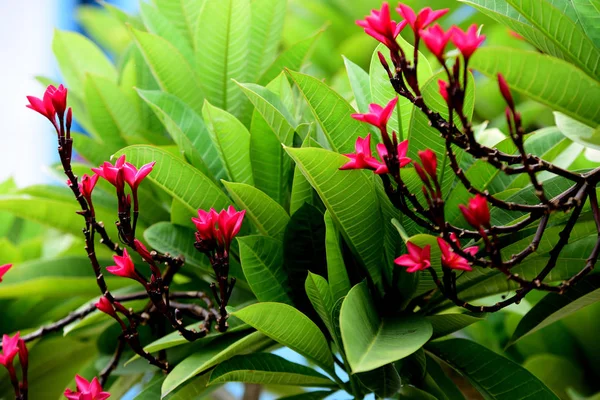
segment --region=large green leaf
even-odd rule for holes
[[[121,150],[116,156],[126,154],[127,160],[135,165],[143,165],[155,161],[156,164],[148,179],[157,185],[182,203],[193,213],[200,209],[208,210],[212,207],[218,210],[227,208],[230,204],[229,199],[216,185],[213,181],[191,166],[168,152],[153,146],[141,145],[134,145]]]
[[[308,367],[291,362],[277,355],[266,353],[259,353],[242,356],[236,356],[218,365],[211,374],[209,385],[220,384],[227,382],[240,382],[267,385],[284,385],[318,387],[325,387],[334,386],[337,384],[325,376]]]
[[[328,282],[321,275],[314,274],[309,271],[305,283],[305,289],[308,297],[315,310],[333,337],[335,337],[335,332],[331,316],[334,304],[334,300],[331,294]]]
[[[326,226],[326,243],[327,273],[330,290],[334,301],[336,301],[346,295],[351,288],[350,282],[343,257],[341,243],[341,238],[329,211],[326,211],[324,219]]]
[[[283,251],[281,242],[272,238],[261,236],[248,236],[237,238],[240,248],[240,260],[244,274],[249,285],[258,300],[262,302],[278,302],[292,304],[289,294],[288,278],[283,268]]]
[[[133,29],[132,30],[135,41],[154,77],[162,90],[176,96],[199,114],[202,112],[202,107],[204,99],[204,95],[196,74],[183,55],[170,43],[165,39],[156,35]]]
[[[474,342],[464,339],[451,339],[445,341],[429,343],[426,348],[432,353],[444,361],[467,378],[473,385],[486,399],[503,400],[517,400],[529,398],[535,394],[535,399],[543,400],[547,399],[558,400],[558,397],[537,378],[519,365]]]
[[[278,239],[282,239],[287,224],[290,218],[286,211],[275,201],[259,190],[252,186],[242,183],[226,182],[222,182],[232,198],[240,209],[246,210],[246,214],[261,234]]]
[[[433,332],[431,324],[422,317],[392,317],[380,318],[378,314],[366,284],[363,282],[350,290],[342,305],[340,316],[340,326],[345,352],[353,373],[370,371],[408,356],[422,347],[430,338]]]
[[[271,340],[260,332],[255,332],[248,335],[242,334],[233,335],[225,337],[213,343],[208,348],[202,348],[197,352],[184,359],[168,374],[162,385],[162,397],[164,397],[178,387],[193,377],[234,356],[242,354],[247,354],[263,350],[272,344]]]
[[[244,100],[241,92],[233,80],[245,81],[248,74],[248,59],[251,13],[249,0],[234,0],[216,1],[207,1],[201,11],[195,35],[196,55],[199,75],[208,100],[217,107],[230,112],[240,118],[243,109],[242,105]]]
[[[560,48],[569,60],[593,77],[600,78],[600,51],[577,24],[567,16],[564,9],[560,9],[556,7],[547,0],[505,0],[532,24],[542,32]]]
[[[276,58],[278,49],[281,39],[285,14],[287,6],[286,0],[255,0],[251,2],[251,24],[248,57],[248,77],[253,81],[257,79]]]
[[[600,18],[600,4],[597,3],[597,0],[573,0],[572,4],[577,14],[577,16],[582,27],[589,39],[594,43],[596,47],[600,47],[600,27],[597,20]],[[597,5],[593,5],[595,1]]]
[[[90,5],[82,5],[77,8],[76,13],[77,20],[81,23],[88,36],[98,43],[101,47],[106,49],[113,54],[120,55],[127,49],[131,41],[129,34],[123,23],[106,10],[101,8]]]
[[[528,312],[520,321],[511,339],[510,344],[512,344],[524,337],[533,333],[555,322],[572,314],[580,309],[600,301],[600,276],[594,275],[582,281],[562,295],[555,293],[549,293]]]
[[[426,318],[431,324],[433,328],[433,333],[432,338],[434,339],[442,337],[463,329],[470,325],[483,320],[483,315],[467,313],[449,313],[447,314],[443,314],[427,316]]]
[[[366,136],[369,132],[365,124],[351,118],[351,114],[355,112],[351,105],[346,102],[339,94],[318,79],[311,76],[288,70],[288,73],[299,89],[316,119],[319,123],[333,150],[342,153],[348,153],[353,152],[357,138]]]
[[[253,185],[252,169],[250,159],[250,135],[246,127],[233,115],[226,111],[215,107],[206,100],[203,109],[203,116],[211,135],[212,140],[216,147],[230,179],[237,182]]]
[[[235,312],[232,314],[267,336],[312,360],[327,371],[333,371],[333,359],[328,347],[326,338],[316,325],[305,315],[293,307],[286,304],[268,302],[251,305]]]
[[[344,61],[348,77],[354,96],[357,106],[359,112],[363,113],[367,113],[372,98],[370,85],[369,74],[356,64],[344,57]]]
[[[192,47],[194,46],[196,27],[198,23],[198,18],[206,0],[179,0],[175,1],[169,0],[153,0],[159,10],[180,32],[186,40],[188,45]]]
[[[117,75],[115,68],[102,51],[91,41],[79,33],[61,31],[55,30],[52,47],[63,76],[69,89],[81,96],[83,92],[84,82],[87,73],[104,77],[116,83]]]
[[[595,129],[571,118],[559,112],[555,112],[554,115],[556,124],[561,133],[576,143],[578,143],[584,146],[592,148],[596,150],[600,150],[600,126],[595,128]]]
[[[315,189],[351,248],[362,261],[372,280],[378,287],[381,283],[382,246],[381,239],[383,232],[379,203],[372,181],[365,171],[340,171],[339,167],[347,161],[346,157],[326,150],[314,148],[295,149],[287,148],[287,152],[292,157],[303,174]]]
[[[600,124],[600,108],[596,107],[600,100],[600,83],[587,75],[577,68],[565,61],[535,52],[499,47],[487,47],[478,50],[471,59],[470,66],[486,75],[495,77],[498,73],[502,73],[512,89],[586,124],[593,127]],[[548,82],[561,82],[561,85],[549,85]]]
[[[25,293],[31,293],[48,298],[69,298],[73,296],[92,296],[101,293],[94,278],[94,273],[88,258],[84,256],[78,257],[71,256],[48,259],[33,260],[22,263],[18,263],[3,277],[3,281],[0,287],[0,298],[16,298],[21,296]],[[113,290],[131,284],[131,281],[122,278],[112,277],[107,272],[105,275],[107,282]],[[102,266],[113,265],[111,260],[99,260]],[[69,288],[68,292],[64,290],[66,284]]]

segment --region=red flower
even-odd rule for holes
[[[467,32],[465,32],[459,28],[455,26],[451,27],[452,35],[452,41],[462,54],[467,61],[485,39],[485,35],[478,35],[478,28],[475,23],[468,28]]]
[[[442,266],[452,269],[468,271],[472,271],[472,268],[467,260],[454,252],[451,247],[450,244],[441,238],[437,238],[438,245],[441,251],[441,256]],[[463,251],[473,256],[478,252],[478,246],[473,246],[465,249]],[[458,239],[454,233],[451,233],[451,240],[456,243],[460,249],[460,243]]]
[[[434,25],[434,26],[426,30],[421,30],[420,34],[425,44],[432,53],[442,62],[445,51],[445,47],[450,40],[453,31],[449,30],[445,33],[438,23]]]
[[[19,361],[22,367],[22,368],[26,370],[28,366],[28,350],[25,342],[23,339],[19,339],[18,343],[17,347],[18,345],[19,353],[18,351],[19,357]]]
[[[1,266],[0,267],[0,282],[2,282],[2,279],[3,277],[8,271],[12,266],[12,264],[6,264]]]
[[[154,261],[151,254],[150,253],[144,245],[138,239],[134,239],[134,247],[136,251],[143,259],[149,263],[153,263]]]
[[[407,272],[411,273],[429,268],[431,265],[430,258],[430,254],[431,246],[427,245],[422,248],[410,242],[407,242],[407,248],[409,253],[401,256],[395,259],[395,264],[402,266],[407,267]]]
[[[383,144],[378,144],[376,147],[380,158],[382,161],[376,169],[374,174],[385,174],[390,173],[385,162],[388,155],[387,147]],[[408,148],[408,140],[405,140],[397,145],[397,147],[399,166],[401,168],[407,165],[413,161],[406,156]]]
[[[212,207],[209,212],[202,210],[198,210],[198,218],[192,218],[192,221],[195,225],[197,229],[197,235],[200,239],[208,241],[209,240],[216,240],[216,230],[215,230],[218,218],[218,213]]]
[[[369,113],[363,114],[352,114],[352,118],[353,118],[359,121],[368,123],[378,128],[383,132],[386,132],[387,123],[398,101],[398,97],[394,97],[385,107],[381,107],[380,105],[376,104],[370,104],[369,109]]]
[[[94,172],[118,188],[124,185],[124,179],[122,170],[125,163],[125,155],[122,155],[116,162],[114,166],[109,162],[104,162],[100,167],[96,168],[92,168],[93,173]]]
[[[218,216],[218,228],[217,235],[218,233],[217,241],[228,250],[231,242],[241,228],[243,220],[245,214],[245,210],[237,212],[233,206],[229,206],[227,210],[222,210]]]
[[[490,214],[486,198],[478,194],[473,198],[469,202],[468,207],[464,205],[458,205],[466,221],[472,226],[477,229],[480,229],[482,227],[488,227],[490,224]]]
[[[448,83],[443,80],[439,79],[441,80],[438,80],[439,91],[444,100],[449,104],[450,102],[449,95],[448,91],[449,87]]]
[[[110,301],[104,296],[102,296],[96,304],[95,302],[95,307],[100,311],[116,319],[118,319],[118,317],[114,308]]]
[[[52,85],[48,86],[46,92],[49,96],[54,109],[60,118],[63,117],[66,110],[67,98],[67,90],[62,84],[57,88]],[[44,99],[44,101],[46,97],[46,93]]]
[[[435,153],[429,149],[425,149],[427,150],[417,152],[423,167],[427,173],[431,178],[435,180],[437,176],[437,157]]]
[[[498,74],[498,78],[499,88],[501,93],[511,110],[514,109],[514,103],[510,89],[508,84],[504,77],[501,73]]]
[[[3,335],[2,342],[2,353],[0,353],[0,364],[8,368],[12,364],[15,357],[19,352],[19,348],[18,344],[20,339],[20,332],[18,332],[11,338],[5,334]]]
[[[75,378],[77,386],[77,392],[74,392],[67,388],[64,393],[65,397],[70,400],[104,400],[110,397],[110,393],[102,391],[102,388],[97,378],[95,376],[91,382],[78,375],[77,374]]]
[[[133,261],[129,255],[126,248],[123,251],[123,256],[114,255],[113,258],[114,262],[118,265],[114,266],[110,266],[106,268],[109,272],[115,275],[128,278],[133,279],[143,284],[147,284],[140,276],[135,269]]]
[[[43,100],[34,96],[26,96],[30,104],[25,106],[39,113],[47,118],[54,124],[56,123],[55,120],[56,112],[52,100],[52,92],[51,88],[57,89],[54,86],[50,85],[46,90],[43,96]]]
[[[87,200],[88,204],[92,205],[91,195],[92,197],[92,192],[99,178],[99,174],[94,174],[91,178],[86,174],[84,174],[81,179],[81,181],[79,184],[79,189],[83,197]]]
[[[405,20],[411,27],[413,31],[416,35],[419,35],[419,32],[425,28],[433,22],[441,17],[447,13],[449,9],[438,10],[434,11],[429,7],[423,8],[417,15],[412,8],[407,5],[401,3],[396,10]]]
[[[371,136],[369,133],[364,139],[359,137],[357,139],[355,145],[356,153],[345,154],[346,157],[350,158],[350,161],[343,165],[339,170],[358,169],[373,169],[377,170],[382,165],[372,156],[371,149]]]
[[[364,28],[365,33],[371,36],[385,45],[392,51],[395,51],[399,49],[396,38],[401,31],[406,25],[406,21],[404,21],[397,23],[391,20],[389,4],[385,1],[382,5],[381,10],[372,10],[370,15],[365,17],[365,19],[356,21],[356,24]]]
[[[152,162],[142,166],[139,170],[133,165],[127,162],[123,165],[124,174],[124,178],[134,192],[137,189],[141,183],[152,170],[156,162]]]

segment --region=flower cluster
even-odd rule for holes
[[[104,400],[110,397],[110,393],[104,392],[100,384],[99,380],[95,377],[90,381],[87,380],[79,375],[76,375],[75,378],[77,389],[77,391],[73,391],[69,389],[65,389],[64,395],[67,399],[72,400]]]
[[[196,247],[206,252],[216,250],[227,254],[233,239],[240,230],[243,220],[245,214],[245,210],[237,212],[233,206],[229,206],[227,210],[223,210],[218,213],[213,207],[208,212],[203,210],[198,210],[198,218],[192,218],[192,221],[195,225],[197,230],[196,235]]]
[[[28,372],[28,350],[25,342],[20,336],[20,332],[17,332],[12,338],[4,333],[2,340],[2,352],[0,352],[0,365],[3,365],[7,369],[16,397],[22,396],[26,398],[28,387],[28,380],[27,376]],[[21,367],[21,381],[19,381],[14,365],[14,360],[18,356]]]

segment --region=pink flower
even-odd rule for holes
[[[448,91],[449,87],[448,83],[443,80],[439,79],[441,80],[438,80],[439,91],[444,100],[449,104],[450,102],[449,94]]]
[[[68,90],[61,84],[58,88],[52,85],[48,86],[46,92],[49,96],[54,109],[60,118],[63,117],[66,110],[67,98],[67,94]]]
[[[343,165],[339,170],[358,169],[377,169],[382,165],[372,156],[371,149],[371,136],[369,133],[364,139],[359,137],[357,138],[355,146],[356,153],[345,154],[346,157],[350,158],[350,161]]]
[[[472,271],[472,268],[467,260],[454,252],[449,244],[445,240],[441,238],[437,238],[438,245],[441,251],[441,256],[442,266],[452,269],[467,271]],[[473,246],[465,249],[463,251],[473,256],[478,252],[478,246]],[[451,240],[456,243],[460,249],[460,243],[458,239],[454,233],[451,233]]]
[[[123,165],[124,174],[124,178],[134,192],[137,189],[141,183],[152,170],[156,162],[152,162],[142,166],[139,170],[133,165],[127,162]]]
[[[427,173],[431,178],[435,180],[437,176],[437,157],[435,153],[429,149],[425,149],[427,150],[417,152],[423,167]]]
[[[375,170],[375,174],[385,174],[389,173],[387,166],[385,161],[388,156],[388,152],[386,146],[383,144],[377,144],[377,150],[378,154],[382,162],[379,165]],[[397,145],[397,147],[399,166],[401,168],[411,163],[413,161],[406,156],[408,148],[408,140],[405,140]]]
[[[402,266],[407,267],[407,272],[412,273],[429,268],[431,265],[430,258],[430,254],[431,246],[427,245],[422,248],[408,241],[407,244],[408,254],[403,255],[395,259],[395,264]]]
[[[81,181],[79,184],[79,189],[83,197],[87,200],[88,204],[92,204],[92,192],[99,178],[99,175],[95,174],[91,177],[86,174],[84,174],[81,179]]]
[[[116,162],[114,166],[109,162],[104,162],[100,167],[96,168],[92,168],[92,171],[99,175],[101,177],[105,179],[113,185],[119,188],[124,184],[124,178],[122,170],[125,163],[125,155],[122,155]],[[121,177],[118,176],[121,174]]]
[[[100,311],[116,319],[118,319],[116,312],[113,306],[109,300],[104,296],[102,296],[96,304],[95,302],[95,307]]]
[[[425,44],[432,53],[442,62],[445,51],[445,48],[450,39],[452,35],[452,31],[450,30],[445,33],[438,23],[426,30],[421,30],[420,34]]]
[[[18,344],[20,339],[20,332],[17,332],[12,338],[5,334],[3,335],[2,342],[2,353],[0,353],[0,364],[8,368],[12,364],[15,357],[19,352],[19,348]]]
[[[125,248],[123,251],[123,256],[115,255],[114,254],[113,259],[117,266],[110,266],[106,268],[109,272],[115,275],[127,278],[133,279],[143,284],[147,283],[140,276],[135,269],[133,261]]]
[[[385,1],[382,5],[381,10],[372,10],[370,15],[365,17],[365,19],[356,21],[356,24],[364,28],[365,33],[371,36],[385,45],[392,51],[396,51],[400,48],[396,41],[396,38],[401,31],[406,25],[406,21],[404,21],[397,23],[391,20],[389,4]]]
[[[514,103],[510,89],[508,84],[506,80],[503,75],[504,74],[499,73],[498,76],[498,80],[499,88],[501,93],[508,105],[511,109],[514,109]]]
[[[447,13],[449,9],[438,10],[434,11],[429,7],[423,8],[417,15],[412,8],[407,5],[401,3],[396,10],[405,20],[411,27],[413,31],[416,35],[419,35],[419,32],[425,28],[433,22],[441,17]]]
[[[472,226],[477,229],[480,229],[482,227],[488,227],[490,224],[490,212],[488,206],[487,201],[485,197],[478,194],[469,201],[468,207],[464,205],[458,205],[466,221]]]
[[[380,105],[376,104],[370,104],[369,109],[369,113],[363,114],[352,114],[352,118],[353,118],[359,121],[368,123],[378,128],[383,132],[387,131],[386,130],[387,124],[394,109],[398,101],[398,97],[394,97],[385,107],[381,107]]]
[[[56,114],[52,99],[52,93],[57,90],[54,86],[50,85],[46,90],[44,94],[42,99],[38,98],[34,96],[26,96],[30,104],[25,106],[39,113],[47,118],[54,124],[56,124],[55,118]]]
[[[0,282],[2,282],[2,279],[3,277],[8,271],[12,266],[12,264],[6,264],[1,266],[0,267]]]
[[[216,240],[216,226],[218,219],[218,214],[214,208],[211,208],[209,212],[202,210],[198,210],[198,218],[192,218],[192,221],[195,225],[197,229],[197,236],[201,239],[207,241],[212,240]]]
[[[217,241],[228,250],[231,242],[241,228],[243,220],[245,214],[245,210],[237,212],[233,206],[229,206],[227,210],[223,210],[219,213],[218,220],[218,230],[217,232],[218,236]]]
[[[485,39],[485,35],[478,35],[478,28],[475,23],[468,28],[467,32],[465,32],[459,28],[455,26],[451,27],[452,35],[452,41],[462,54],[467,61]]]
[[[77,386],[77,392],[74,392],[67,388],[64,393],[65,397],[70,400],[104,400],[110,397],[110,393],[102,391],[102,388],[97,378],[95,376],[91,382],[78,375],[77,374],[75,378]]]
[[[137,239],[134,239],[134,247],[136,251],[143,259],[149,263],[153,263],[154,261],[152,257],[152,256],[148,250],[144,245],[144,244]]]

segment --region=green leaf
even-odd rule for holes
[[[595,6],[593,2],[598,0],[573,0],[572,4],[576,12],[583,29],[590,40],[594,43],[596,47],[600,47],[600,28],[598,24],[598,20],[600,17],[600,10]]]
[[[141,126],[141,122],[140,117],[134,104],[116,84],[110,80],[99,76],[87,75],[84,82],[85,103],[92,123],[96,131],[100,133],[102,142],[106,143],[109,148],[120,148],[126,145],[125,140],[134,138]]]
[[[312,360],[327,371],[333,371],[333,359],[328,347],[327,340],[316,325],[305,315],[291,306],[284,304],[271,302],[255,304],[244,308],[232,314],[272,339]]]
[[[471,59],[470,66],[490,77],[494,77],[499,73],[503,73],[511,89],[523,94],[535,100],[567,115],[589,126],[597,126],[600,122],[600,108],[595,106],[600,100],[600,83],[588,76],[580,70],[567,62],[545,55],[536,52],[497,47],[487,47],[478,50]],[[561,86],[548,85],[548,82],[561,82]]]
[[[276,57],[281,39],[287,4],[286,0],[255,0],[250,3],[251,9],[251,24],[248,57],[248,76],[252,82],[255,80],[266,70]]]
[[[203,109],[203,116],[211,135],[212,140],[216,147],[222,162],[231,180],[242,183],[253,185],[253,181],[249,150],[250,150],[250,135],[246,127],[233,115],[212,105],[206,100]]]
[[[451,339],[445,341],[428,343],[426,349],[444,361],[467,378],[474,387],[487,399],[502,400],[517,400],[529,398],[534,394],[536,399],[543,400],[548,399],[559,400],[539,379],[517,364],[474,342],[464,339]]]
[[[88,257],[60,257],[46,260],[38,259],[16,264],[3,278],[3,282],[0,286],[0,298],[17,298],[26,293],[31,293],[48,298],[70,298],[74,296],[93,296],[100,293],[99,289],[94,278],[94,273]],[[112,290],[132,284],[124,278],[112,277],[106,272],[105,277]],[[99,260],[102,266],[111,265],[113,261],[107,260]],[[65,285],[69,287],[69,291],[65,291]]]
[[[331,313],[333,309],[334,301],[327,280],[320,275],[314,274],[309,271],[305,283],[305,288],[307,295],[315,310],[318,314],[332,336],[336,334],[331,320]]]
[[[139,95],[151,108],[167,130],[186,158],[192,165],[204,173],[209,171],[215,178],[219,179],[225,176],[225,170],[218,156],[218,152],[202,119],[197,113],[175,96],[161,91],[150,91],[138,90]]]
[[[223,1],[207,1],[202,9],[195,34],[196,56],[199,75],[208,100],[217,107],[232,113],[239,118],[244,99],[241,92],[233,80],[245,81],[248,74],[248,58],[251,14],[249,0],[227,0]]]
[[[176,21],[171,22],[167,16],[162,14],[154,7],[149,3],[142,2],[140,5],[140,11],[143,22],[149,32],[161,37],[165,39],[173,45],[181,54],[191,66],[195,66],[195,57],[192,46],[188,37],[176,27]],[[189,17],[185,16],[184,22]],[[204,0],[197,0],[197,2],[201,2]]]
[[[157,185],[178,200],[182,202],[191,213],[195,213],[199,209],[207,210],[211,208],[224,209],[230,205],[230,201],[224,193],[217,187],[215,183],[200,172],[180,159],[163,150],[156,147],[144,145],[137,145],[128,147],[118,152],[116,156],[126,154],[127,160],[135,165],[143,165],[156,160],[156,164],[148,179]]]
[[[508,345],[512,345],[517,341],[555,322],[572,314],[580,309],[596,303],[600,300],[600,276],[594,275],[583,280],[575,286],[566,291],[565,294],[549,293],[528,312],[520,321]]]
[[[278,239],[282,239],[285,229],[290,218],[286,211],[275,201],[259,190],[252,186],[240,183],[222,181],[225,187],[239,208],[246,210],[247,216],[262,235],[269,236]]]
[[[173,25],[178,29],[181,35],[186,39],[187,43],[190,47],[194,47],[195,34],[199,16],[202,9],[206,1],[204,0],[180,0],[176,1],[168,0],[153,0],[161,14],[170,20]]]
[[[91,41],[82,35],[78,33],[55,30],[54,37],[52,45],[53,51],[57,59],[61,72],[69,89],[80,95],[83,93],[84,82],[86,73],[104,77],[113,82],[117,81],[117,73],[113,65],[99,48]]]
[[[162,90],[177,97],[199,114],[202,112],[202,107],[204,99],[204,94],[199,82],[196,74],[183,55],[170,43],[165,39],[159,36],[134,29],[132,29],[133,34],[136,43],[154,77]]]
[[[80,156],[93,165],[100,165],[109,158],[111,154],[121,148],[117,145],[106,144],[97,140],[90,136],[75,132],[70,132],[73,139],[73,145],[74,149]]]
[[[321,149],[312,148],[298,149],[286,148],[287,153],[292,157],[303,174],[315,189],[331,215],[333,220],[341,231],[351,249],[362,261],[375,285],[380,286],[381,282],[382,244],[381,239],[383,232],[378,200],[372,180],[364,171],[340,171],[339,167],[348,160],[345,156]]]
[[[197,352],[186,358],[177,365],[167,376],[162,385],[162,398],[193,377],[234,356],[242,354],[247,354],[263,350],[271,345],[272,341],[260,332],[255,332],[248,335],[240,334],[222,338],[212,343],[210,347],[206,348],[202,348]]]
[[[337,229],[329,211],[326,211],[325,215],[326,233],[326,241],[327,275],[329,284],[334,302],[345,296],[351,288],[350,282],[344,261],[342,252],[340,235]]]
[[[333,150],[342,153],[349,153],[353,151],[357,137],[365,137],[369,132],[365,124],[350,118],[355,111],[339,94],[318,79],[311,76],[287,70],[288,73],[299,89],[316,119],[319,123]]]
[[[342,305],[340,317],[341,333],[347,358],[353,373],[370,371],[408,356],[422,347],[430,338],[433,332],[431,324],[422,317],[394,317],[380,318],[378,314],[366,284],[363,282],[350,290]]]
[[[402,385],[401,377],[399,375],[394,364],[389,364],[371,371],[365,372],[358,374],[358,378],[364,387],[376,394],[376,398],[380,398],[384,399],[393,398],[399,391]]]
[[[514,8],[533,25],[546,35],[565,55],[570,61],[588,73],[592,77],[600,78],[600,51],[594,44],[577,25],[577,24],[566,15],[565,10],[561,10],[546,0],[506,0]]]
[[[209,385],[220,384],[227,382],[240,382],[267,385],[284,385],[318,387],[323,387],[336,386],[336,383],[325,376],[308,367],[288,361],[281,357],[273,354],[265,353],[260,353],[243,356],[236,356],[218,365],[211,374]]]
[[[600,125],[594,129],[559,112],[554,112],[555,120],[557,126],[563,135],[569,138],[574,142],[593,149],[600,150]]]
[[[465,398],[454,382],[441,367],[437,360],[426,354],[426,370],[427,374],[443,392],[445,399],[450,400],[465,400]]]
[[[348,77],[359,112],[364,113],[368,112],[369,105],[371,102],[371,92],[369,74],[365,71],[362,68],[345,57],[343,57]]]
[[[281,242],[272,238],[261,236],[248,236],[237,238],[240,248],[240,260],[246,279],[257,299],[262,302],[279,302],[288,304],[292,304],[289,294],[288,278],[283,268],[283,251]]]
[[[120,55],[126,50],[131,41],[129,34],[125,26],[116,18],[104,9],[89,5],[82,5],[77,8],[77,19],[81,24],[88,35],[96,42],[113,54]]]
[[[426,318],[431,324],[433,328],[433,332],[432,339],[440,338],[460,330],[472,324],[482,321],[485,317],[483,315],[470,313],[454,313],[450,314],[429,315]]]
[[[258,80],[258,84],[265,85],[270,82],[285,69],[296,70],[294,71],[300,70],[308,56],[311,52],[323,31],[321,30],[315,34],[292,45],[287,49],[283,51],[267,69]]]

